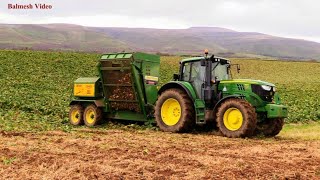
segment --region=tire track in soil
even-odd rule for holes
[[[215,179],[219,178],[234,179],[320,179],[320,142],[286,139],[282,137],[265,139],[232,139],[206,134],[178,134],[166,133],[148,130],[141,131],[111,130],[100,131],[96,130],[86,130],[69,133],[56,131],[43,133],[0,132],[0,161],[0,177],[13,179],[165,179],[169,177],[175,179]]]

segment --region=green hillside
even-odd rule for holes
[[[92,52],[113,52],[127,50],[131,51],[158,52],[170,54],[181,55],[188,54],[188,55],[201,53],[204,49],[208,49],[213,53],[231,57],[268,57],[280,59],[299,60],[316,60],[320,61],[320,43],[302,40],[277,37],[259,33],[245,32],[239,32],[227,29],[215,27],[194,27],[186,29],[165,29],[131,28],[95,27],[89,27],[67,24],[18,25],[0,24],[0,49],[22,49],[45,50],[60,50]]]
[[[197,54],[207,48],[210,52],[231,55],[236,54],[232,56],[244,56],[248,57],[254,55],[274,57],[282,59],[315,59],[320,60],[320,43],[313,42],[302,40],[277,37],[259,33],[241,32],[234,31],[227,29],[211,27],[211,28],[193,27],[195,28],[183,29],[175,29],[171,30],[163,29],[124,28],[94,28],[93,30],[106,33],[113,38],[127,43],[135,47],[154,52],[167,52],[172,54],[183,53],[188,53]]]
[[[125,43],[115,40],[104,34],[92,31],[82,26],[71,25],[63,24],[56,24],[52,25],[0,25],[0,48],[4,49],[21,48],[28,48],[46,50],[66,50],[89,51],[120,51],[129,49]]]
[[[68,123],[68,105],[71,99],[73,81],[79,77],[88,77],[97,75],[95,64],[100,55],[85,53],[51,52],[31,51],[22,51],[0,50],[0,84],[3,84],[0,88],[0,129],[11,130],[35,130],[58,129],[68,129],[72,128]],[[296,62],[267,61],[239,59],[233,59],[232,62],[241,64],[242,69],[240,74],[234,74],[235,77],[244,78],[250,78],[264,80],[275,83],[284,103],[289,106],[289,117],[286,122],[294,122],[314,120],[320,120],[320,101],[319,97],[320,85],[320,63]],[[171,79],[173,73],[178,71],[178,62],[183,58],[177,57],[161,57],[161,85]]]

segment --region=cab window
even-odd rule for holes
[[[191,64],[189,63],[185,63],[183,69],[183,73],[182,80],[185,81],[189,81],[190,79],[190,69],[191,71],[190,67],[191,69]]]

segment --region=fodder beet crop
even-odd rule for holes
[[[38,130],[70,128],[67,121],[68,111],[68,105],[72,97],[72,84],[75,79],[82,76],[85,77],[96,76],[96,63],[99,55],[95,54],[63,52],[16,51],[0,50],[0,129],[11,130]],[[289,106],[289,122],[316,120],[320,119],[320,101],[319,97],[320,87],[320,63],[268,61],[254,60],[234,59],[231,63],[240,63],[242,68],[240,74],[233,73],[235,78],[248,78],[264,80],[275,83],[284,103]],[[160,85],[172,79],[172,74],[178,71],[180,57],[161,57]]]

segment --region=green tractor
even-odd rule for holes
[[[284,123],[284,119],[287,115],[287,107],[282,105],[274,84],[258,80],[240,79],[231,79],[231,63],[226,59],[213,56],[208,57],[208,53],[203,57],[197,57],[181,60],[179,74],[174,74],[173,80],[158,88],[159,76],[160,57],[153,54],[139,53],[114,53],[102,55],[97,66],[100,77],[80,78],[74,82],[74,99],[70,104],[69,116],[71,124],[93,126],[99,124],[102,119],[108,119],[125,120],[156,123],[162,131],[173,132],[188,132],[198,125],[205,127],[216,127],[225,137],[249,137],[253,135],[262,133],[266,136],[275,136],[280,132]],[[241,67],[237,66],[238,72]]]

